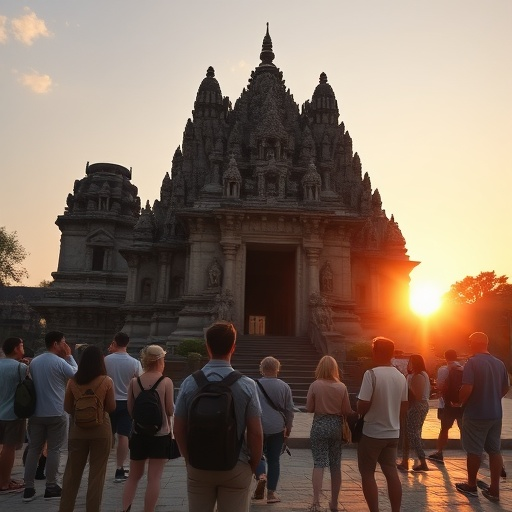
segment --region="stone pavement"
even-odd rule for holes
[[[502,510],[512,512],[512,400],[504,399],[503,441],[505,465],[510,477],[501,483],[501,499],[499,504],[490,503],[479,493],[479,498],[469,498],[457,492],[454,487],[455,482],[464,481],[466,477],[464,452],[460,449],[457,428],[450,430],[450,436],[456,439],[445,453],[445,465],[441,467],[429,462],[430,471],[425,473],[399,473],[403,486],[403,511],[441,511],[450,510],[454,512],[473,510],[481,512]],[[282,503],[267,505],[265,501],[252,501],[251,512],[278,511],[297,512],[306,510],[311,503],[312,497],[311,471],[312,459],[308,444],[311,414],[297,412],[293,435],[289,443],[292,456],[284,454],[281,459],[281,476],[278,490]],[[187,512],[186,478],[183,460],[179,459],[167,462],[164,472],[157,512]],[[346,447],[343,452],[341,489],[339,511],[356,512],[368,511],[362,493],[360,479],[357,467],[356,450],[352,447]],[[0,512],[58,512],[58,502],[43,500],[44,482],[36,481],[37,498],[29,503],[22,503],[22,494],[0,495]],[[123,484],[112,483],[115,469],[114,450],[109,459],[102,512],[120,512]],[[423,429],[423,435],[426,447],[432,450],[438,432],[439,424],[436,418],[436,401],[431,401],[431,408]],[[376,475],[380,490],[382,511],[390,511],[384,477],[378,468]],[[143,511],[143,498],[146,481],[142,479],[132,508],[133,512]],[[85,511],[85,493],[87,481],[87,473],[84,477],[78,497],[75,511]],[[326,470],[323,486],[322,506],[328,511],[330,480]],[[489,481],[488,459],[484,459],[479,475],[482,480]],[[13,478],[22,478],[23,470],[19,453],[13,473]],[[64,453],[63,464],[66,458]]]

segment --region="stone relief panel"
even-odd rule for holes
[[[215,297],[214,305],[211,311],[212,315],[212,321],[227,321],[231,322],[233,318],[234,297],[230,290],[226,289],[225,291]]]
[[[214,258],[209,266],[207,270],[207,279],[208,277],[207,286],[208,289],[216,289],[221,287],[222,281],[222,272],[223,270],[217,258]]]
[[[318,293],[313,293],[310,297],[311,319],[312,323],[318,327],[321,331],[332,332],[334,329],[334,324],[332,318],[332,310],[330,306],[328,306],[326,299]]]
[[[333,293],[333,274],[331,266],[328,260],[322,267],[320,274],[320,291],[323,293]]]

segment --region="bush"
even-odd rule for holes
[[[187,357],[189,353],[197,353],[203,356],[207,356],[206,344],[204,340],[200,339],[185,339],[179,343],[175,350],[175,354],[182,356]]]
[[[346,353],[346,357],[347,361],[355,361],[359,360],[359,358],[363,357],[367,357],[372,358],[372,346],[370,342],[358,342],[353,345],[348,349]]]

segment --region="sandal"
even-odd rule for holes
[[[20,492],[24,490],[24,484],[17,482],[11,480],[11,481],[7,487],[3,489],[0,489],[0,494],[6,494]]]
[[[396,466],[398,470],[403,472],[407,472],[409,471],[408,467],[403,464],[397,464]]]
[[[417,465],[412,467],[412,471],[417,472],[424,472],[429,471],[429,469],[427,465],[419,464]]]

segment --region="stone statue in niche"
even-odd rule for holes
[[[151,279],[145,278],[147,279],[143,279],[141,289],[141,301],[143,302],[147,302],[151,300],[151,290],[152,286]]]
[[[321,270],[320,277],[320,289],[322,293],[333,293],[333,274],[332,269],[329,262],[326,262],[323,266]]]
[[[215,302],[213,307],[211,311],[212,313],[212,321],[220,320],[227,321],[232,321],[232,310],[234,303],[233,295],[230,290],[226,290],[215,297]]]
[[[218,262],[217,258],[214,258],[208,270],[208,288],[217,288],[221,286],[222,268]]]

